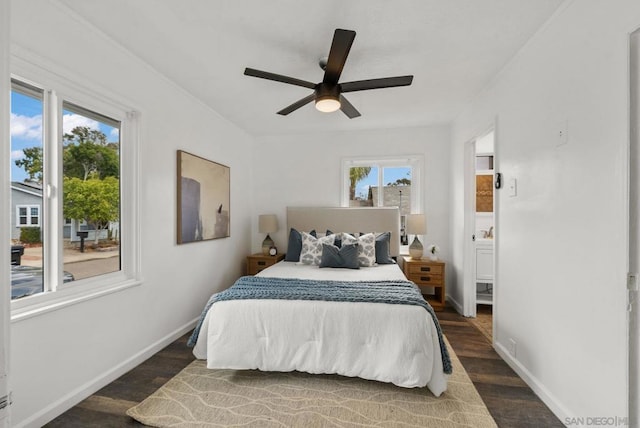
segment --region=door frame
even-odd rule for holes
[[[464,149],[464,231],[463,235],[464,245],[464,253],[463,264],[464,268],[463,281],[463,316],[468,317],[476,317],[476,286],[474,273],[476,268],[475,257],[475,244],[472,237],[475,232],[475,212],[476,208],[475,193],[475,149],[477,137],[475,137],[466,143]]]
[[[628,400],[629,426],[638,426],[640,422],[640,297],[638,290],[640,267],[640,28],[629,34],[629,137],[628,194],[629,237],[628,248],[629,259],[628,264],[628,340],[627,344],[628,354]]]
[[[463,316],[468,317],[476,317],[477,309],[475,272],[476,268],[474,235],[476,227],[476,141],[493,132],[493,150],[494,162],[493,167],[494,175],[498,170],[497,118],[484,131],[479,133],[466,143],[464,149],[464,250],[463,301]],[[498,202],[497,197],[499,192],[493,191],[493,204],[494,208],[493,215],[494,234],[493,247],[493,315],[492,319],[493,331],[496,331],[496,294],[497,286],[497,235],[498,215],[497,211]]]
[[[9,153],[11,152],[9,127],[10,115],[10,32],[10,2],[2,1],[0,5],[0,128],[0,146],[2,150],[2,168],[0,166],[1,182],[6,184],[10,183],[10,164]],[[0,409],[0,427],[9,427],[11,414],[10,399],[9,371],[10,367],[9,355],[10,341],[10,298],[11,294],[10,275],[10,263],[0,263],[0,317],[0,399],[7,396],[6,407]],[[6,185],[0,189],[0,223],[6,226],[0,228],[0,242],[8,243],[10,239],[9,227],[10,223],[10,186]],[[10,260],[10,245],[1,245],[0,250],[0,260],[6,261]]]

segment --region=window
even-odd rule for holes
[[[407,235],[405,231],[405,219],[408,214],[422,212],[420,197],[421,193],[421,169],[423,161],[421,156],[411,156],[402,158],[374,159],[351,158],[343,160],[342,171],[343,176],[342,205],[351,207],[364,206],[380,207],[387,206],[399,206],[401,217],[401,225],[400,236],[402,245],[407,245]]]
[[[63,147],[62,151],[63,187],[63,251],[64,271],[71,273],[74,279],[80,279],[120,270],[120,253],[119,236],[112,233],[119,223],[120,213],[120,122],[95,112],[68,102],[63,102]],[[79,266],[78,257],[93,251],[99,251],[112,256],[98,258],[92,257],[89,270],[86,266]],[[71,219],[71,224],[67,224],[66,219]]]
[[[22,251],[27,251],[26,257],[20,257],[20,264],[27,266],[28,272],[20,273],[16,267],[11,267],[11,299],[16,299],[43,291],[44,274],[43,265],[43,238],[40,212],[43,205],[43,194],[42,190],[43,172],[42,156],[43,150],[43,123],[44,91],[28,83],[12,80],[11,91],[10,135],[11,139],[11,206],[15,208],[15,227],[11,228],[11,245],[22,245]],[[37,209],[37,220],[33,215]],[[28,243],[28,249],[23,247]]]
[[[36,227],[40,226],[40,206],[24,205],[16,205],[17,212],[16,216],[18,220],[16,226],[19,227]]]
[[[134,173],[136,162],[136,115],[106,99],[39,70],[30,69],[39,81],[12,78],[11,109],[11,196],[16,215],[11,245],[26,244],[27,237],[31,240],[26,247],[21,267],[12,268],[12,316],[33,313],[32,304],[46,311],[48,302],[55,302],[57,308],[66,299],[69,304],[124,286],[137,283],[138,272],[137,249],[139,245],[132,230],[137,230],[137,214],[134,210],[138,183]],[[25,234],[24,229],[37,227],[39,234]]]

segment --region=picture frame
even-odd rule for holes
[[[230,237],[230,167],[181,150],[177,150],[177,243],[181,244]]]

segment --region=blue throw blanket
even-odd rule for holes
[[[431,315],[437,330],[444,371],[448,375],[453,372],[450,357],[444,341],[441,329],[435,313],[431,306],[424,300],[419,289],[413,282],[400,280],[396,281],[387,280],[383,281],[357,282],[317,280],[303,280],[292,278],[277,278],[253,276],[245,276],[240,278],[228,289],[211,296],[204,309],[193,333],[189,339],[188,346],[195,346],[204,319],[211,306],[216,302],[228,300],[261,299],[302,300],[334,301],[339,302],[360,302],[413,305],[422,307]]]

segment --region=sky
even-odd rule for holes
[[[36,146],[42,147],[43,127],[42,115],[43,111],[43,104],[41,100],[12,91],[11,96],[11,117],[10,122],[11,144],[11,181],[23,181],[29,177],[24,170],[16,165],[15,161],[24,157],[23,149]],[[67,133],[77,126],[83,126],[102,131],[107,137],[107,141],[118,141],[118,129],[92,119],[64,110],[63,115],[63,132]]]
[[[383,174],[383,185],[394,182],[398,179],[403,178],[411,179],[411,167],[384,167]],[[363,180],[358,182],[356,186],[356,197],[366,198],[368,194],[369,186],[378,186],[378,167],[372,167],[368,176]]]

